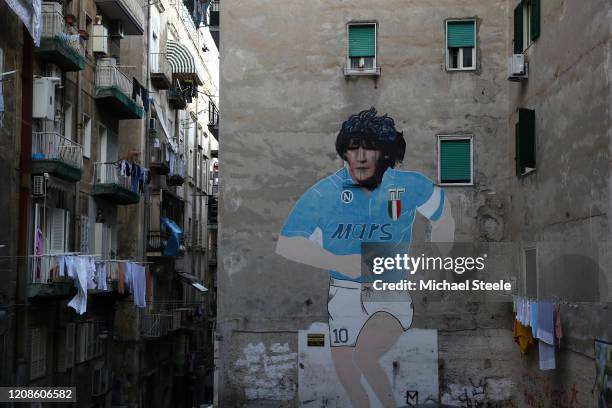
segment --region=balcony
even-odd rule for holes
[[[143,5],[138,0],[95,0],[96,5],[106,19],[113,20],[119,22],[123,28],[124,35],[142,35],[144,32],[144,18]]]
[[[43,255],[29,258],[29,272],[27,290],[27,298],[52,299],[68,298],[76,294],[76,289],[73,280],[66,277],[59,276],[59,270],[57,258],[49,255]]]
[[[82,151],[82,147],[78,144],[64,137],[56,132],[33,132],[32,149],[32,174],[39,174],[48,173],[64,180],[73,182],[80,181],[83,172]]]
[[[167,156],[167,148],[165,143],[159,141],[159,139],[156,139],[156,145],[155,143],[151,149],[150,166],[151,170],[160,175],[167,175],[170,171],[170,164],[169,160]]]
[[[216,227],[216,226],[218,222],[218,201],[216,198],[212,197],[209,199],[208,206],[209,206],[208,211],[208,223],[209,227]]]
[[[134,186],[131,177],[121,174],[119,166],[115,163],[94,163],[94,177],[92,191],[92,195],[100,197],[115,204],[122,205],[135,204],[139,202],[140,198],[138,191],[138,185]]]
[[[42,2],[42,27],[40,47],[35,47],[34,52],[41,61],[54,64],[64,71],[79,71],[84,69],[86,64],[84,49],[79,34],[72,35],[67,32],[64,17],[61,11],[61,4],[50,2]]]
[[[209,118],[208,129],[218,141],[219,133],[218,134],[219,127],[219,113],[218,109],[215,104],[211,101],[209,101]]]
[[[172,109],[183,110],[186,108],[187,104],[186,98],[182,92],[176,87],[172,87],[172,88],[168,90],[167,97],[168,95],[168,101],[169,105]]]
[[[153,53],[150,55],[151,59],[151,81],[154,87],[158,89],[169,89],[172,83],[172,74],[170,66],[166,57],[165,53]]]
[[[141,119],[145,113],[140,98],[134,101],[131,97],[132,93],[133,81],[114,64],[114,58],[99,59],[96,70],[95,83],[95,99],[104,105],[113,115],[119,119]]]
[[[212,246],[210,251],[209,253],[208,264],[211,266],[216,266],[217,264],[217,248],[216,246]]]
[[[150,311],[148,310],[141,313],[140,320],[140,333],[143,338],[153,339],[165,336],[181,328],[181,314],[179,310],[161,311]]]
[[[160,231],[149,231],[148,235],[147,246],[148,256],[161,256],[167,244],[169,236],[168,232]]]
[[[213,0],[211,3],[209,13],[209,22],[208,24],[211,29],[217,29],[218,31],[218,28],[220,21],[219,11],[220,1],[218,0]]]
[[[170,163],[170,168],[169,173],[167,177],[166,182],[168,186],[179,186],[183,185],[185,180],[184,175],[184,170],[185,168],[184,161],[182,158],[174,156],[172,161]]]

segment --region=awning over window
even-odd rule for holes
[[[176,41],[168,40],[167,43],[167,58],[172,70],[173,76],[180,79],[194,81],[199,85],[203,85],[203,74],[202,76],[193,56],[187,47],[188,46],[183,45]]]

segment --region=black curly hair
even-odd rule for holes
[[[346,160],[345,155],[351,139],[360,139],[360,145],[369,145],[381,150],[384,169],[389,167],[393,168],[398,162],[402,162],[405,154],[406,143],[403,137],[403,132],[396,131],[394,120],[386,115],[378,116],[375,107],[371,108],[350,116],[342,125],[341,129],[337,136],[335,145],[337,154],[344,160]]]

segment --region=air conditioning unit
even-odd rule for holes
[[[108,55],[108,30],[105,26],[101,25],[94,25],[92,31],[92,49],[93,53],[98,54]]]
[[[32,195],[35,197],[42,197],[46,196],[46,189],[48,177],[49,177],[47,173],[43,175],[37,175],[33,176],[32,189]]]
[[[39,119],[55,120],[55,85],[61,81],[61,79],[57,77],[35,77],[33,83],[33,95],[32,118]]]
[[[528,63],[526,63],[523,54],[512,54],[508,59],[508,71],[509,75],[508,79],[511,81],[517,81],[524,80],[528,78]]]
[[[155,118],[150,118],[149,123],[149,130],[151,134],[156,134],[157,132],[157,119]]]

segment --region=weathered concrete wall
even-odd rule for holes
[[[510,235],[504,220],[509,210],[507,184],[514,167],[507,157],[513,142],[507,135],[508,106],[506,73],[508,1],[486,2],[473,1],[411,2],[393,1],[260,2],[224,0],[221,11],[221,41],[226,45],[221,51],[221,104],[224,113],[220,128],[222,173],[220,210],[218,328],[220,336],[219,399],[221,407],[255,404],[244,391],[245,373],[235,369],[247,346],[262,344],[266,351],[275,343],[286,344],[296,353],[296,331],[327,320],[328,272],[286,261],[274,253],[278,233],[294,203],[309,186],[342,166],[333,146],[337,132],[348,115],[372,106],[394,118],[399,129],[404,131],[408,147],[402,169],[418,170],[435,181],[437,174],[436,134],[470,133],[474,136],[474,187],[446,187],[457,225],[456,241],[503,240]],[[439,338],[441,359],[447,369],[440,373],[442,391],[452,394],[452,385],[466,385],[471,377],[477,386],[484,377],[497,381],[489,400],[507,400],[512,361],[508,356],[511,346],[511,313],[509,305],[501,305],[484,320],[485,311],[454,311],[459,323]],[[346,79],[341,72],[345,65],[346,23],[357,20],[378,21],[378,60],[383,75],[376,81],[366,77]],[[478,22],[477,71],[447,73],[445,69],[445,18],[475,17]],[[415,304],[415,327],[443,329],[454,323],[451,311]],[[274,406],[297,406],[296,393],[288,393],[286,388],[256,401]],[[416,220],[412,242],[426,241],[427,229],[424,220]],[[473,336],[486,338],[487,353],[470,349]],[[290,382],[297,378],[295,368],[285,375]],[[463,344],[461,353],[451,345]]]
[[[537,354],[523,360],[518,402],[520,406],[545,407],[593,406],[592,386],[596,373],[593,358],[593,339],[612,340],[612,313],[609,308],[612,274],[610,270],[610,189],[611,93],[610,75],[611,65],[610,16],[612,1],[597,0],[584,3],[560,1],[542,2],[541,36],[525,53],[529,66],[529,81],[511,85],[510,99],[509,135],[513,135],[517,106],[536,110],[536,172],[519,179],[513,177],[511,184],[512,197],[510,214],[511,238],[518,241],[536,242],[542,250],[538,255],[539,279],[538,292],[539,298],[550,298],[555,295],[570,303],[562,305],[561,312],[564,337],[561,350],[557,355],[557,371],[549,373],[538,372]],[[578,263],[573,262],[568,254],[585,257]]]

